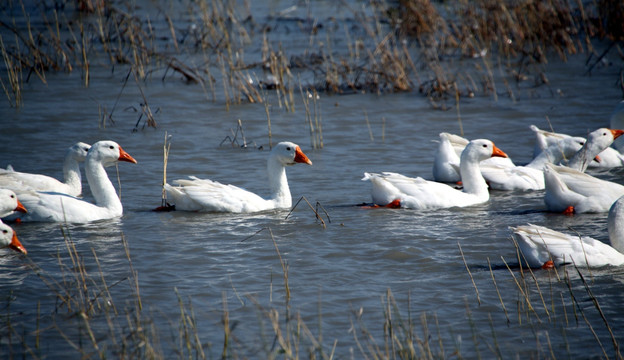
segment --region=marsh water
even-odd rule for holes
[[[561,215],[545,212],[543,191],[521,192],[491,191],[490,202],[478,206],[430,211],[364,208],[358,205],[370,202],[370,184],[361,180],[364,172],[393,171],[429,179],[439,132],[463,133],[466,138],[490,138],[518,164],[530,162],[535,138],[528,125],[581,136],[608,123],[610,114],[622,95],[616,84],[621,65],[598,67],[587,75],[584,54],[564,62],[553,60],[548,66],[549,86],[540,88],[518,87],[514,96],[462,98],[459,109],[438,110],[419,92],[383,93],[319,94],[317,105],[322,123],[323,148],[313,149],[299,93],[292,113],[279,106],[275,94],[270,93],[271,140],[264,104],[226,104],[222,95],[212,101],[201,86],[171,76],[163,81],[159,75],[122,87],[128,70],[92,66],[89,87],[84,87],[80,72],[46,74],[47,84],[33,78],[22,85],[23,106],[17,109],[1,101],[0,166],[12,165],[16,170],[48,174],[60,178],[64,150],[77,141],[116,140],[139,164],[122,163],[108,171],[121,196],[125,213],[120,219],[84,224],[13,223],[29,255],[21,256],[8,250],[0,250],[1,353],[51,358],[93,356],[91,330],[102,351],[133,332],[137,294],[133,280],[136,273],[145,328],[153,329],[152,342],[168,358],[181,356],[181,308],[193,314],[197,337],[209,358],[222,356],[228,315],[230,357],[264,358],[278,346],[266,312],[275,308],[278,324],[303,322],[328,356],[357,359],[371,353],[370,338],[383,354],[387,349],[388,309],[392,309],[392,326],[412,328],[420,344],[445,357],[559,357],[586,358],[616,355],[613,343],[624,341],[624,269],[613,267],[577,271],[571,267],[525,274],[534,310],[529,310],[517,282],[522,278],[508,226],[532,223],[608,241],[606,214]],[[324,225],[304,200],[292,211],[270,211],[254,214],[229,214],[151,211],[161,204],[164,134],[172,136],[166,176],[169,181],[193,175],[236,185],[267,196],[266,160],[270,143],[286,140],[298,143],[314,164],[288,167],[287,172],[294,203],[302,197],[318,208]],[[89,332],[83,317],[59,303],[58,294],[73,267],[65,242],[70,237],[96,284],[104,278],[110,293],[90,296],[107,299],[116,309],[91,314]],[[321,21],[331,16],[349,18],[329,3],[320,2],[310,7]],[[158,124],[151,128],[139,117],[143,91]],[[254,16],[259,19],[289,7],[278,0]],[[592,173],[622,183],[623,168]],[[225,139],[235,133],[240,119],[248,146],[243,148],[240,131],[234,145]],[[100,120],[101,108],[114,109],[114,122]],[[306,358],[316,350],[304,339],[299,355]],[[607,321],[602,318],[584,285],[589,287]],[[287,266],[288,297],[280,258]],[[297,40],[283,34],[287,46],[296,46]],[[92,201],[85,179],[84,198]]]

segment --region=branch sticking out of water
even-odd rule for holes
[[[218,146],[222,146],[226,141],[229,141],[232,147],[236,147],[247,148],[248,144],[245,136],[242,124],[242,122],[239,118],[238,121],[237,127],[235,133],[231,128],[230,130],[231,136],[227,135],[222,141]],[[238,133],[240,132],[242,138],[243,144],[239,144],[238,139]]]
[[[471,272],[470,271],[470,270],[465,259],[461,246],[459,242],[457,244],[465,266],[467,270],[474,288],[476,293],[478,304],[481,305],[481,300],[479,294],[479,292]]]
[[[167,194],[165,188],[165,184],[167,184],[167,170],[168,160],[171,144],[171,140],[172,136],[165,132],[165,135],[163,147],[163,178],[162,183],[161,206],[156,208],[155,211],[170,211],[175,210],[175,205],[172,205],[167,202]]]
[[[302,196],[296,203],[290,211],[285,218],[286,220],[289,217],[301,201],[301,200],[305,200],[305,201],[315,214],[316,218],[316,219],[320,220],[321,224],[323,228],[327,228],[325,222],[320,214],[319,214],[318,210],[319,206],[325,213],[327,217],[329,222],[332,222],[329,220],[329,216],[326,210],[321,206],[319,202],[316,203],[316,209],[312,206],[305,196]]]

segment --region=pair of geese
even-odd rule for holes
[[[123,208],[114,188],[104,168],[120,161],[137,162],[114,141],[99,141],[89,149],[88,144],[80,143],[69,149],[64,166],[65,183],[49,177],[42,180],[42,175],[15,172],[11,169],[0,172],[0,188],[18,188],[19,197],[29,213],[21,220],[71,222],[88,222],[121,216]],[[451,166],[459,169],[463,190],[457,190],[445,184],[420,178],[410,178],[397,173],[365,174],[364,180],[370,180],[372,184],[372,196],[375,203],[391,203],[410,208],[423,209],[468,206],[486,202],[489,198],[488,186],[479,167],[481,161],[494,157],[509,158],[506,154],[495,146],[493,142],[485,139],[477,139],[467,143],[461,153],[459,164]],[[247,213],[279,208],[290,208],[292,201],[284,167],[298,163],[313,164],[295,143],[281,142],[272,149],[267,162],[271,197],[267,199],[233,185],[226,185],[213,181],[191,177],[185,180],[176,180],[177,186],[165,185],[165,189],[179,210]],[[564,147],[576,142],[580,145],[579,139],[557,141],[558,151],[548,146],[538,158],[524,168],[540,171],[536,164],[543,164],[543,178],[548,179],[548,173],[559,174],[559,167],[550,164],[558,155]],[[582,145],[578,161],[584,171],[597,154],[592,155],[594,150],[587,144],[596,144],[592,137],[594,133],[610,139],[608,147],[615,138],[624,132],[600,129],[590,135],[590,139]],[[85,173],[96,204],[92,204],[76,197],[81,193],[80,173],[78,164],[83,158],[85,162]],[[522,172],[520,167],[508,163],[503,166],[507,173]],[[586,209],[579,203],[575,203],[575,208]],[[441,145],[447,140],[441,134]],[[48,183],[46,188],[37,187],[44,183]]]
[[[134,158],[127,153],[114,141],[100,141],[91,146],[84,143],[77,143],[68,150],[64,163],[64,183],[46,175],[18,172],[9,167],[0,171],[0,218],[23,221],[44,221],[81,223],[121,216],[123,209],[121,202],[105,170],[105,166],[110,166],[119,161],[136,162]],[[8,247],[23,253],[27,253],[13,229],[0,221],[0,247]],[[77,197],[82,191],[79,166],[81,161],[85,161],[85,172],[92,193],[97,203],[93,204]]]

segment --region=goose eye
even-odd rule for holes
[[[8,233],[8,230],[4,230],[2,231],[4,234]]]
[[[286,148],[288,152],[289,151],[291,150],[291,147],[288,147]]]
[[[110,149],[114,149],[114,146],[110,145],[112,146],[109,146]]]
[[[11,198],[15,198],[15,195],[10,195]]]
[[[489,147],[486,145],[488,144],[486,144],[481,145],[485,148]]]

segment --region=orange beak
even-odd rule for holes
[[[24,213],[27,213],[27,210],[22,203],[18,200],[17,201],[17,207],[13,210],[16,211]]]
[[[136,164],[137,162],[134,158],[122,149],[120,145],[119,150],[120,154],[118,160],[121,161],[129,162],[134,163]]]
[[[596,155],[594,159],[596,162],[600,163],[602,161],[600,157],[601,156]]]
[[[492,157],[500,157],[507,158],[508,156],[507,154],[495,146],[494,143],[492,143],[493,147]]]
[[[616,129],[610,129],[611,133],[613,134],[613,138],[615,139],[624,134],[624,130]]]
[[[300,163],[305,163],[309,165],[312,165],[312,161],[302,152],[299,146],[297,146],[295,150],[295,156],[294,161]]]
[[[27,254],[27,251],[18,239],[15,231],[13,231],[13,234],[11,243],[9,244],[9,248],[20,252],[24,254]]]

